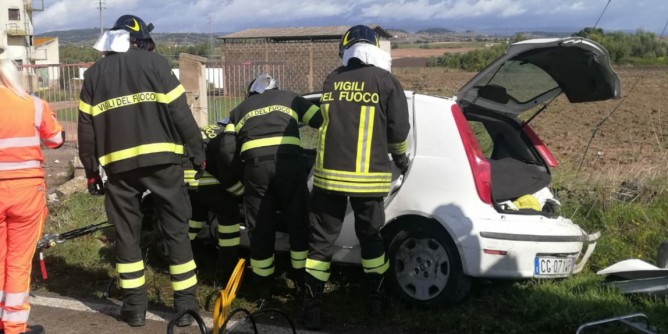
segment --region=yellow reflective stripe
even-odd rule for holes
[[[236,224],[232,225],[218,225],[218,227],[217,231],[220,233],[236,233],[240,231],[240,224]]]
[[[218,239],[218,246],[221,247],[230,247],[239,246],[240,244],[240,238],[238,237],[234,238],[228,239]]]
[[[375,268],[381,266],[386,262],[385,260],[385,256],[384,254],[374,259],[366,259],[362,258],[362,264],[364,268]]]
[[[318,106],[314,105],[312,105],[306,112],[303,117],[302,121],[306,124],[309,124],[311,119],[320,109]]]
[[[309,258],[306,261],[306,268],[321,271],[328,271],[330,270],[331,262],[327,262],[316,260]]]
[[[391,182],[373,183],[364,183],[350,182],[331,180],[324,179],[315,177],[313,185],[323,189],[341,192],[356,193],[384,193],[389,192],[391,186]]]
[[[178,154],[184,154],[184,146],[173,143],[154,143],[152,144],[146,144],[110,153],[99,158],[100,165],[104,166],[110,163],[134,157],[145,154],[168,152]]]
[[[361,106],[358,134],[357,152],[356,171],[361,173],[370,171],[369,170],[370,159],[373,133],[373,127],[375,115],[375,107],[369,106]]]
[[[194,261],[195,260],[191,260],[187,262],[182,264],[176,265],[171,265],[169,266],[169,270],[171,275],[176,275],[183,274],[192,270],[196,269],[196,265]]]
[[[241,181],[237,181],[235,184],[227,188],[226,190],[230,192],[234,192],[243,187],[243,183],[242,185]]]
[[[131,273],[143,270],[145,268],[144,265],[143,261],[137,261],[139,262],[129,263],[118,263],[116,264],[117,272],[120,273]]]
[[[294,269],[301,269],[305,268],[306,261],[308,253],[308,251],[292,251],[290,252],[291,256],[291,264]]]
[[[322,104],[321,107],[323,119],[323,123],[319,129],[319,133],[316,161],[316,168],[324,166],[324,157],[325,149],[326,135],[328,128],[330,119],[329,118],[329,104]]]
[[[391,182],[392,176],[390,172],[381,172],[363,173],[342,171],[320,168],[316,168],[314,172],[314,176],[317,177],[335,180],[355,182]]]
[[[272,256],[266,259],[261,260],[253,259],[251,257],[251,267],[266,268],[273,266],[274,262],[274,255],[272,255]]]
[[[251,149],[262,147],[281,145],[295,145],[300,146],[301,142],[299,138],[286,136],[282,136],[280,137],[274,137],[252,140],[249,141],[243,144],[240,151],[241,152]]]
[[[390,153],[395,154],[402,154],[407,152],[407,141],[404,141],[400,143],[390,143],[388,146]]]
[[[196,240],[194,239],[197,237],[198,233],[189,232],[188,235],[190,241]]]
[[[295,121],[299,122],[299,117],[297,113],[289,107],[278,105],[273,105],[265,107],[259,109],[253,110],[245,114],[241,120],[235,125],[235,132],[239,132],[248,120],[254,117],[259,116],[265,115],[275,111],[281,112],[286,114],[292,117]]]
[[[185,91],[184,87],[180,84],[171,91],[166,94],[156,94],[157,98],[157,102],[168,104],[172,102],[178,98],[180,96],[185,93]]]
[[[204,222],[199,221],[195,221],[191,220],[188,223],[189,227],[192,228],[200,229],[204,226]]]
[[[197,279],[196,275],[193,274],[191,277],[185,280],[179,281],[172,281],[171,283],[174,291],[179,291],[187,289],[197,284]]]
[[[228,123],[224,128],[224,132],[230,132],[234,133],[236,132],[235,125],[231,123]]]
[[[124,289],[131,289],[140,287],[144,285],[145,283],[145,277],[143,274],[141,277],[134,279],[124,279],[120,278],[119,281],[119,285]]]
[[[198,172],[192,169],[187,169],[185,170],[184,171],[184,178],[193,178],[197,173]],[[202,178],[214,178],[216,177],[206,171],[204,171],[201,177]]]
[[[330,272],[326,272],[310,269],[307,266],[306,271],[307,273],[319,280],[323,282],[327,282],[331,274]]]
[[[93,113],[93,107],[82,100],[80,100],[79,103],[78,107],[81,112],[92,115]]]
[[[219,185],[220,183],[221,182],[214,178],[201,178],[198,180],[193,179],[195,178],[185,178],[184,181],[186,183],[191,187],[207,186],[214,185]]]
[[[364,271],[366,273],[384,274],[389,268],[389,262],[385,262],[384,264],[378,267],[374,268],[367,269],[365,266]]]
[[[252,267],[252,272],[260,276],[265,277],[272,275],[274,272],[275,271],[273,266],[269,268],[260,268]]]

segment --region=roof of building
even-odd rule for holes
[[[219,39],[228,40],[255,39],[266,39],[276,41],[305,40],[338,40],[351,26],[326,26],[324,27],[303,27],[281,28],[248,29],[241,31],[218,37]],[[377,33],[381,38],[389,38],[393,36],[379,25],[370,25]]]
[[[40,46],[47,43],[54,41],[58,39],[57,37],[35,37],[33,41],[34,46]]]

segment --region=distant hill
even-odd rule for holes
[[[429,29],[425,29],[419,30],[415,33],[417,34],[442,34],[453,33],[456,31],[445,28],[427,28]]]
[[[91,28],[89,29],[79,29],[60,31],[51,31],[39,34],[38,36],[47,36],[58,37],[61,45],[73,44],[80,45],[91,45],[96,41],[100,33],[99,28]],[[210,37],[209,34],[201,33],[152,33],[153,38],[155,39],[157,43],[167,43],[185,46],[199,44],[208,42]],[[217,44],[217,37],[228,34],[227,32],[215,32],[213,35],[214,44]]]

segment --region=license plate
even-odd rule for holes
[[[569,276],[572,274],[574,266],[574,258],[570,257],[565,257],[537,256],[535,259],[534,268],[534,272],[535,276],[542,277],[550,277]]]

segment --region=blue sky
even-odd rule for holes
[[[379,24],[386,28],[400,28],[411,31],[431,27],[449,28],[460,31],[469,29],[479,31],[491,30],[498,31],[576,29],[594,25],[609,0],[311,0],[143,0],[103,0],[103,26],[108,29],[118,16],[125,14],[134,14],[155,25],[155,32],[232,32],[250,28],[370,24]],[[668,0],[610,0],[609,6],[597,26],[607,30],[630,30],[641,29],[661,33],[668,19]],[[34,23],[36,32],[85,28],[99,28],[100,17],[98,7],[99,0],[44,0],[44,11],[34,13]]]

